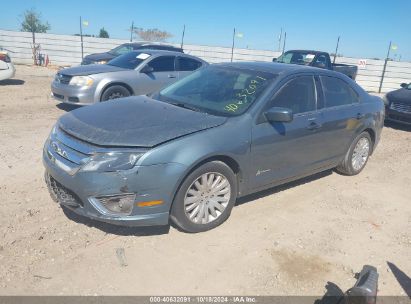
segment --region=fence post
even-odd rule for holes
[[[385,74],[387,63],[389,59],[389,55],[391,47],[391,41],[390,41],[388,50],[386,59],[385,60],[383,69],[380,82],[379,89],[378,93],[382,93],[381,92],[382,87]]]

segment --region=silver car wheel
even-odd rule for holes
[[[352,166],[355,171],[358,171],[362,169],[362,168],[365,164],[369,156],[370,148],[370,143],[367,137],[362,137],[357,143],[354,149],[351,160]]]
[[[123,97],[123,94],[119,92],[114,92],[108,96],[109,101],[110,100],[119,98]]]
[[[197,224],[206,224],[212,222],[222,215],[230,200],[231,192],[231,186],[227,178],[222,174],[214,172],[210,172],[202,175],[195,180],[190,186],[185,194],[184,205],[185,214],[190,221]]]

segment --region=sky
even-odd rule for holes
[[[334,52],[338,36],[342,36],[338,53],[348,57],[371,58],[385,58],[390,40],[398,47],[390,52],[393,60],[411,61],[411,0],[346,0],[342,1],[330,0],[326,1],[294,0],[289,1],[263,0],[154,0],[147,1],[131,0],[104,1],[86,0],[57,1],[53,0],[13,0],[4,2],[1,9],[0,29],[19,30],[24,11],[33,8],[40,12],[43,20],[49,22],[51,29],[47,32],[55,34],[79,34],[79,16],[89,22],[89,26],[83,29],[84,34],[98,35],[100,28],[104,27],[112,38],[129,39],[129,29],[133,20],[136,27],[147,28],[156,28],[170,32],[174,36],[167,41],[173,43],[180,43],[183,27],[186,26],[185,43],[218,46],[231,46],[232,42],[233,28],[242,33],[244,37],[235,39],[236,47],[255,49],[279,50],[278,39],[282,28],[287,34],[286,49],[310,49]]]

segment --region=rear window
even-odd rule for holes
[[[123,55],[117,57],[109,61],[107,64],[110,65],[126,69],[134,69],[138,66],[145,60],[150,57],[150,54],[149,54],[142,52],[130,52]]]

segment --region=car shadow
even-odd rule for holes
[[[2,80],[0,81],[0,85],[22,85],[26,82],[24,80],[16,79],[5,79],[7,80]]]
[[[238,206],[270,195],[278,193],[297,186],[302,185],[327,176],[331,175],[334,171],[332,169],[317,173],[313,175],[303,178],[281,185],[277,186],[248,195],[237,199],[236,206]]]
[[[325,289],[326,291],[323,297],[314,301],[314,304],[335,304],[344,303],[344,293],[342,289],[339,286],[332,282],[327,282]]]
[[[385,127],[386,127],[398,130],[407,131],[411,131],[411,125],[408,125],[395,122],[389,121],[385,121],[384,126]]]
[[[96,228],[106,233],[121,236],[147,236],[168,234],[170,229],[170,225],[159,226],[137,227],[133,227],[119,226],[111,224],[98,221],[85,217],[81,216],[77,214],[71,210],[61,205],[63,212],[67,218],[77,223]]]
[[[82,106],[76,105],[75,105],[64,103],[58,103],[57,105],[56,103],[56,107],[60,109],[61,110],[68,112],[69,112],[76,109],[80,108]]]
[[[168,234],[171,227],[172,227],[181,232],[184,231],[170,221],[170,225],[160,226],[138,227],[131,227],[119,226],[91,219],[77,214],[68,208],[61,206],[62,209],[67,218],[77,223],[85,225],[89,227],[93,227],[108,233],[123,236],[147,236]],[[235,205],[238,206],[282,191],[328,176],[332,174],[334,170],[328,170],[294,181],[262,191],[248,195],[238,199],[237,200]]]
[[[388,261],[387,260],[387,265],[388,265],[391,271],[398,282],[408,297],[411,298],[411,278],[401,270],[394,264]]]

